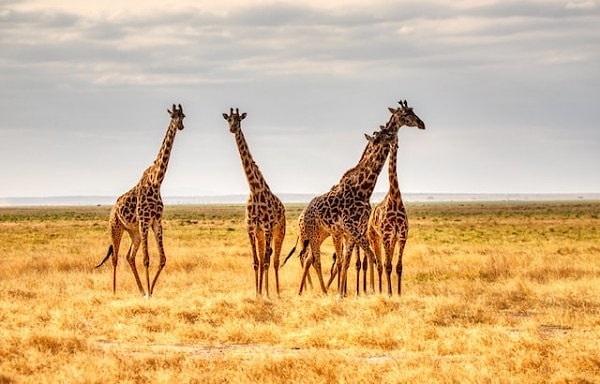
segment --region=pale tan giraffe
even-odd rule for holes
[[[143,172],[141,179],[133,188],[118,198],[110,213],[109,224],[112,241],[106,256],[96,268],[102,266],[112,254],[113,270],[113,293],[116,293],[116,274],[120,244],[124,231],[127,231],[131,239],[131,244],[127,254],[127,260],[131,268],[141,294],[147,297],[151,296],[158,278],[166,263],[166,258],[163,243],[162,222],[163,204],[160,192],[160,188],[165,176],[176,133],[184,128],[183,121],[185,116],[181,104],[177,107],[173,103],[172,110],[168,110],[171,120],[164,139],[157,157],[153,164]],[[151,227],[153,229],[159,252],[160,262],[152,283],[150,283],[149,272],[148,234]],[[143,252],[147,291],[143,287],[136,266],[135,256],[141,243]]]
[[[283,241],[285,236],[286,228],[285,207],[277,196],[272,193],[259,168],[254,161],[249,149],[241,128],[241,122],[247,115],[231,108],[229,115],[223,112],[223,117],[228,122],[230,132],[234,134],[243,167],[249,186],[250,192],[246,207],[246,224],[252,251],[255,276],[256,295],[262,295],[263,277],[267,296],[269,296],[269,290],[268,277],[271,256],[274,252],[273,266],[275,275],[277,295],[280,295],[279,278],[279,260]]]
[[[383,245],[385,256],[384,266],[386,270],[388,294],[392,294],[391,278],[392,262],[396,245],[398,245],[398,258],[396,266],[397,282],[397,293],[401,295],[401,281],[403,265],[402,258],[408,234],[408,219],[406,209],[403,203],[398,181],[397,168],[398,131],[390,144],[390,151],[388,167],[389,190],[383,200],[373,209],[369,221],[368,237],[377,259],[381,264],[381,246]],[[406,126],[425,129],[425,124],[413,111],[404,100],[398,110],[402,115]],[[374,270],[370,263],[371,288],[374,284]],[[379,291],[382,292],[381,271],[379,268]],[[361,262],[357,262],[357,279],[359,272]],[[366,269],[363,282],[366,288]],[[366,267],[366,258],[362,265]]]

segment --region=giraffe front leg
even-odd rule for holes
[[[360,296],[360,272],[362,268],[367,266],[363,266],[362,262],[361,262],[359,249],[360,248],[356,247],[356,258],[355,266],[356,270],[356,296]],[[351,248],[355,248],[355,246],[356,245],[352,244]],[[350,248],[350,254],[352,254],[353,250],[351,249]],[[366,274],[366,267],[365,269],[364,268]]]
[[[365,253],[362,260],[363,272],[363,292],[366,293],[367,291],[367,271],[369,271],[370,281],[371,281],[371,285],[373,285],[374,277],[374,268],[371,262],[370,268],[369,265],[369,261],[366,253]],[[360,258],[359,247],[357,247],[357,258],[361,259]]]
[[[322,291],[325,294],[327,294],[327,289],[324,282],[321,266],[320,256],[320,252],[319,255],[315,257],[314,256],[313,262],[312,264],[316,271]]]
[[[253,232],[249,230],[248,233],[251,246],[253,261],[253,266],[255,277],[255,292],[256,296],[260,296],[259,289],[259,275],[258,277],[259,269],[259,262],[256,249],[256,240],[255,236]]]
[[[262,296],[263,289],[263,285],[265,281],[265,268],[267,264],[267,250],[268,244],[266,244],[266,237],[264,232],[258,231],[256,235],[257,247],[258,261],[259,265],[258,282],[258,295]],[[268,297],[268,280],[265,288],[266,294]]]
[[[338,276],[338,260],[337,253],[334,252],[332,256],[333,257],[333,261],[330,270],[330,277],[326,286],[328,290],[336,276]]]
[[[302,263],[303,268],[303,272],[301,280],[301,283],[299,288],[298,295],[302,295],[307,276],[309,272],[309,269],[312,264],[313,260],[313,255],[311,249],[311,253],[308,258],[305,259],[303,265]]]
[[[381,267],[381,263],[377,260],[375,255],[373,251],[371,250],[369,242],[365,236],[359,235],[356,240],[358,244],[363,250],[365,257],[377,266],[379,270]],[[374,294],[374,282],[372,279],[370,286],[370,292],[368,293]]]
[[[271,261],[271,257],[273,253],[272,244],[271,246],[273,237],[272,232],[268,231],[265,235],[265,249],[263,262],[263,266],[264,280],[266,296],[268,297],[270,296],[269,287],[269,272]]]
[[[147,291],[144,291],[144,287],[139,286],[141,294],[146,297],[149,297],[150,285],[149,268],[150,262],[149,255],[148,242],[148,238],[149,224],[140,222],[140,226],[141,242],[143,257],[143,263],[145,271],[146,285]],[[137,275],[137,270],[135,272]]]
[[[346,296],[347,292],[347,274],[354,245],[352,241],[349,246],[348,245],[344,251],[343,258],[343,263],[341,267],[339,280],[338,281],[338,296],[341,298]]]
[[[304,271],[305,264],[306,260],[306,253],[308,249],[309,248],[304,248],[300,251],[299,256],[299,257],[302,269]],[[313,286],[311,276],[309,271],[307,275],[307,280],[308,284],[312,290]]]

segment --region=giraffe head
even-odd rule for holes
[[[379,131],[374,131],[372,135],[364,134],[365,137],[369,143],[370,148],[375,145],[387,144],[392,141],[394,135],[388,130],[386,130],[386,126],[380,124]]]
[[[414,112],[412,107],[409,107],[406,100],[399,101],[400,107],[396,109],[392,108],[388,108],[392,115],[388,124],[396,130],[396,132],[403,126],[416,127],[420,129],[425,129],[425,124]]]
[[[229,125],[229,129],[231,133],[236,133],[240,131],[241,129],[241,121],[246,118],[247,114],[245,112],[240,115],[239,110],[237,107],[234,112],[233,108],[230,108],[230,114],[223,113],[223,117],[227,121]]]
[[[386,126],[381,125],[379,130],[372,133],[372,135],[364,134],[364,135],[368,142],[367,147],[364,152],[359,164],[363,164],[369,162],[374,155],[377,155],[380,150],[384,150],[393,142],[395,137],[397,136],[393,130],[386,129]]]
[[[171,124],[175,126],[178,130],[182,130],[184,129],[183,120],[185,117],[181,104],[179,104],[177,108],[174,103],[171,110],[168,110],[168,112],[172,120],[171,119]]]

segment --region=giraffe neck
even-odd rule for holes
[[[390,150],[388,168],[389,192],[387,194],[401,196],[400,192],[397,174],[397,160],[398,142],[397,137],[390,144]]]
[[[250,193],[255,193],[260,190],[270,190],[259,168],[253,159],[244,136],[240,129],[235,135],[235,137],[243,167],[250,189]]]
[[[148,176],[151,182],[155,184],[160,185],[164,179],[167,169],[172,147],[173,147],[174,140],[177,130],[175,124],[171,123],[168,128],[164,139],[156,159],[153,164],[149,169]]]
[[[351,168],[345,172],[342,176],[340,180],[340,183],[345,179],[351,176],[364,164],[365,159],[367,159],[370,154],[370,152],[372,148],[372,143],[368,142],[357,164],[352,168]]]
[[[356,177],[351,178],[357,181],[356,188],[359,190],[354,195],[360,199],[364,199],[369,200],[372,194],[379,175],[387,158],[389,151],[389,145],[378,145],[373,148],[373,151],[367,159],[365,159],[364,165],[359,168],[356,173]]]

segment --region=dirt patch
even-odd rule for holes
[[[339,355],[341,351],[326,351],[293,347],[289,348],[262,344],[235,344],[201,345],[161,344],[153,344],[145,345],[107,340],[97,340],[94,344],[100,349],[106,352],[116,352],[138,357],[154,357],[171,353],[179,353],[200,359],[226,359],[231,358],[248,360],[263,356],[282,358],[310,356],[314,354],[324,354]],[[353,353],[349,354],[344,352],[345,358],[354,358],[360,361],[376,365],[386,363],[404,358],[397,352],[392,352],[388,354],[361,354]]]

